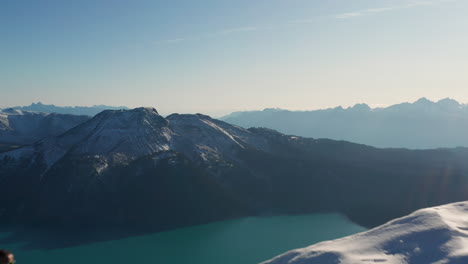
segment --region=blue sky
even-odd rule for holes
[[[90,105],[99,104],[136,106],[155,106],[161,113],[184,112],[201,112],[217,116],[233,111],[277,107],[291,109],[313,109],[338,106],[347,106],[362,102],[376,106],[414,100],[424,96],[434,100],[449,97],[468,103],[468,15],[468,0],[462,0],[329,0],[210,0],[185,1],[91,0],[70,1],[56,0],[2,0],[0,4],[0,107],[23,105],[38,101],[59,105]]]

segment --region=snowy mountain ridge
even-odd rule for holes
[[[81,123],[88,120],[88,116],[67,115],[25,111],[17,109],[5,109],[0,111],[0,143],[25,145],[30,144],[45,137],[56,136]]]
[[[41,153],[49,168],[66,155],[97,155],[106,158],[109,162],[126,160],[127,162],[143,156],[155,153],[171,151],[183,153],[194,160],[201,161],[219,161],[221,156],[234,157],[234,152],[238,149],[243,149],[246,144],[258,146],[265,149],[265,144],[261,145],[262,139],[247,130],[239,127],[235,127],[213,119],[208,116],[199,114],[195,115],[184,115],[174,114],[166,118],[161,117],[155,108],[142,107],[131,110],[105,110],[90,120],[78,126],[55,138],[47,138],[33,145],[4,154],[13,157],[20,157],[26,155],[35,155]]]
[[[76,115],[82,115],[93,116],[99,113],[104,110],[115,110],[124,109],[128,110],[129,108],[122,106],[117,107],[104,105],[84,106],[58,106],[51,104],[44,104],[40,102],[30,104],[29,106],[18,106],[10,107],[11,109],[15,109],[27,111],[49,113],[67,114]]]
[[[468,262],[468,202],[460,202],[441,206],[419,210],[407,216],[389,222],[381,226],[365,232],[336,240],[319,243],[302,249],[292,250],[262,264],[357,264],[374,263],[397,264],[426,264],[430,263],[443,264],[460,264]]]

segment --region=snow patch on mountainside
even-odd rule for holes
[[[16,109],[5,109],[0,111],[0,142],[10,144],[26,145],[31,144],[39,140],[47,137],[59,135],[73,127],[90,119],[88,116],[80,116],[57,114],[53,114],[34,112],[24,111]]]
[[[216,120],[208,116],[199,114],[193,115],[184,115],[174,114],[167,117],[171,129],[175,135],[172,144],[175,150],[185,154],[195,160],[199,158],[204,161],[217,161],[224,158],[234,159],[238,151],[245,149],[248,146],[260,149],[266,149],[266,141],[257,136],[245,129]]]
[[[430,263],[443,264],[451,263],[455,264],[468,263],[468,202],[462,202],[442,206],[419,210],[407,216],[392,221],[369,231],[332,241],[323,242],[306,248],[293,250],[262,264],[366,264],[371,263],[394,264],[426,264]]]
[[[0,112],[0,130],[11,130],[8,118],[8,115],[6,113]]]
[[[45,140],[39,144],[37,148],[43,153],[48,164],[50,166],[62,157],[67,153],[71,155],[97,155],[112,159],[122,160],[121,155],[125,154],[127,160],[150,154],[156,152],[168,150],[170,147],[171,132],[167,126],[167,122],[157,113],[155,109],[141,108],[132,111],[118,110],[108,110],[99,114],[91,120],[77,127],[58,137]]]

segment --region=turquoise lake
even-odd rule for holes
[[[135,263],[149,264],[153,263],[178,264],[251,264],[262,262],[291,249],[303,247],[322,241],[339,238],[366,230],[337,214],[314,214],[312,215],[265,217],[259,218],[255,217],[232,220],[178,229],[170,231],[109,241],[92,243],[73,247],[45,250],[30,250],[22,249],[23,244],[0,244],[0,248],[10,249],[14,253],[18,264],[73,264],[96,263],[122,264]],[[0,233],[0,238],[8,235],[8,233]]]

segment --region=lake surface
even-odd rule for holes
[[[345,218],[337,214],[315,214],[311,215],[267,217],[261,218],[245,218],[202,225],[147,235],[64,248],[48,250],[32,250],[22,249],[23,244],[0,244],[0,248],[7,248],[15,253],[18,264],[73,264],[96,263],[122,264],[135,263],[149,264],[153,263],[176,264],[253,264],[266,260],[291,249],[303,247],[322,241],[334,239],[364,231],[366,229],[349,221]],[[0,233],[0,238],[8,236],[8,233]]]

